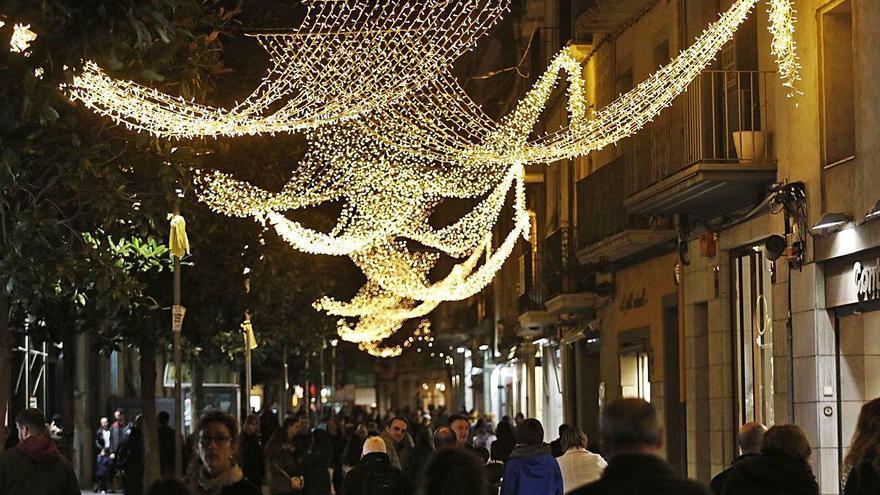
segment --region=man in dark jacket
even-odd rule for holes
[[[641,399],[630,398],[617,400],[608,405],[602,413],[602,429],[601,433],[603,444],[610,459],[600,479],[570,493],[576,495],[708,495],[708,489],[696,482],[681,478],[675,474],[671,466],[660,457],[660,451],[662,447],[662,433],[656,411],[651,404]]]
[[[766,428],[763,424],[755,422],[751,422],[743,425],[740,429],[737,436],[737,442],[740,449],[740,455],[735,458],[729,467],[717,475],[711,480],[710,487],[711,491],[716,495],[721,495],[724,484],[731,471],[735,465],[744,460],[758,455],[761,449]]]
[[[16,421],[20,443],[14,448],[4,451],[0,456],[0,492],[4,495],[80,495],[79,483],[70,463],[60,453],[55,443],[49,437],[45,417],[39,409],[27,409],[18,414]]]
[[[809,462],[812,450],[806,437],[801,428],[794,424],[774,425],[765,434],[760,454],[737,463],[731,470],[720,492],[725,495],[819,495],[820,490]]]
[[[398,469],[393,467],[387,454],[385,441],[377,435],[369,438],[364,442],[363,455],[360,461],[345,477],[343,493],[347,495],[410,495],[412,491],[412,485],[408,478]]]
[[[175,430],[169,426],[170,416],[165,410],[158,413],[158,435],[159,447],[160,469],[162,476],[173,476],[175,463]]]

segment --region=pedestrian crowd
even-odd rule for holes
[[[656,409],[644,400],[631,398],[613,401],[601,411],[599,441],[592,443],[581,429],[562,424],[554,441],[546,444],[544,427],[539,420],[518,414],[513,420],[505,416],[495,428],[490,419],[464,414],[446,415],[443,410],[379,417],[376,412],[358,411],[318,418],[303,412],[280,420],[273,408],[246,416],[241,428],[231,416],[215,410],[204,415],[186,443],[184,478],[174,478],[174,433],[167,414],[159,414],[158,425],[160,463],[163,477],[148,488],[146,495],[585,495],[818,495],[820,490],[810,464],[811,448],[803,431],[793,423],[766,427],[756,422],[742,425],[736,439],[741,454],[706,486],[683,476],[663,459],[663,433]],[[80,493],[79,483],[68,459],[70,444],[65,438],[63,419],[55,417],[49,424],[38,409],[28,409],[15,416],[18,444],[0,453],[0,495],[71,495]],[[127,495],[143,493],[144,458],[142,416],[129,424],[123,410],[116,410],[113,423],[103,417],[94,439],[98,453],[94,466],[95,491],[110,492],[118,488]],[[880,494],[880,398],[863,405],[845,464],[844,495]]]

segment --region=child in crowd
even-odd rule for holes
[[[103,448],[98,455],[96,460],[95,477],[97,485],[96,491],[99,493],[106,493],[108,489],[108,483],[113,474],[113,459],[110,457],[108,449]]]

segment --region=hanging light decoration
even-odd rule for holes
[[[251,217],[270,226],[294,248],[309,253],[349,256],[365,274],[369,282],[347,304],[325,297],[315,306],[339,318],[339,337],[362,345],[367,352],[390,356],[398,350],[379,345],[409,319],[425,316],[441,302],[469,298],[487,286],[513,250],[519,237],[529,238],[530,219],[525,204],[524,166],[583,156],[634,135],[674,101],[715,58],[759,0],[738,0],[672,61],[605,107],[589,115],[581,63],[573,52],[563,49],[521,101],[499,122],[488,117],[449,73],[450,64],[492,26],[508,6],[508,1],[493,0],[450,2],[438,0],[364,3],[308,1],[308,18],[297,32],[283,35],[255,35],[273,60],[268,75],[255,93],[229,111],[180,100],[135,83],[115,80],[90,63],[66,90],[71,97],[127,126],[169,138],[304,131],[310,148],[287,184],[278,192],[267,191],[219,172],[197,174],[200,199],[216,211],[230,216]],[[793,37],[795,14],[790,0],[768,0],[772,46],[783,85],[794,95],[800,69]],[[332,231],[320,233],[284,216],[287,211],[313,207],[335,200],[345,204]],[[561,81],[567,82],[568,127],[535,138],[531,134]],[[449,226],[438,229],[428,224],[432,213],[445,199],[476,199],[476,207]],[[511,196],[513,226],[496,247],[485,241]],[[441,281],[430,282],[427,276],[442,253],[460,261]],[[435,250],[434,254],[409,250],[410,241]]]
[[[185,100],[133,82],[114,78],[90,61],[66,89],[70,97],[126,126],[161,137],[178,138],[209,136],[233,136],[300,131],[359,116],[364,111],[386,105],[435,78],[437,73],[447,68],[495,24],[509,7],[509,0],[419,0],[376,2],[311,0],[304,2],[307,8],[305,20],[295,31],[287,33],[263,33],[252,35],[270,56],[270,67],[263,81],[250,96],[230,109],[218,108]]]

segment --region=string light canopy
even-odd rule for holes
[[[163,137],[176,138],[211,136],[233,136],[300,131],[359,116],[364,111],[384,106],[430,81],[447,68],[495,24],[509,7],[509,0],[423,0],[391,1],[305,0],[306,16],[300,27],[291,32],[252,34],[270,57],[270,67],[263,81],[249,97],[228,110],[181,99],[133,82],[113,78],[94,63],[88,62],[67,89],[70,97],[128,127]]]
[[[339,337],[360,344],[369,352],[392,355],[378,343],[392,335],[407,319],[423,317],[443,301],[464,300],[485,288],[512,252],[519,237],[529,238],[530,219],[525,204],[524,167],[584,156],[637,133],[680,95],[730,40],[759,0],[738,0],[666,66],[604,108],[589,115],[581,62],[568,48],[562,50],[524,98],[500,122],[490,118],[468,96],[449,72],[449,65],[497,20],[509,2],[490,0],[363,3],[325,0],[308,2],[308,18],[295,33],[255,35],[273,60],[268,75],[252,96],[228,111],[188,102],[133,83],[112,78],[90,63],[66,90],[73,99],[132,128],[169,138],[305,131],[309,150],[283,190],[272,193],[220,172],[197,174],[200,199],[216,211],[231,216],[252,217],[272,228],[294,248],[309,253],[350,256],[369,281],[348,304],[327,298],[315,303],[318,308],[340,318]],[[782,83],[793,97],[800,70],[794,37],[795,14],[791,0],[768,0],[769,29]],[[285,212],[317,206],[332,201],[345,203],[335,227],[329,232],[318,232],[286,217]],[[533,131],[556,88],[566,81],[568,125],[561,130],[535,137]],[[432,213],[444,199],[476,199],[476,206],[452,224],[438,229],[428,224]],[[486,241],[507,203],[512,204],[512,227],[496,246]],[[431,282],[427,276],[442,253],[460,261],[441,281]],[[412,242],[434,251],[411,250]]]

